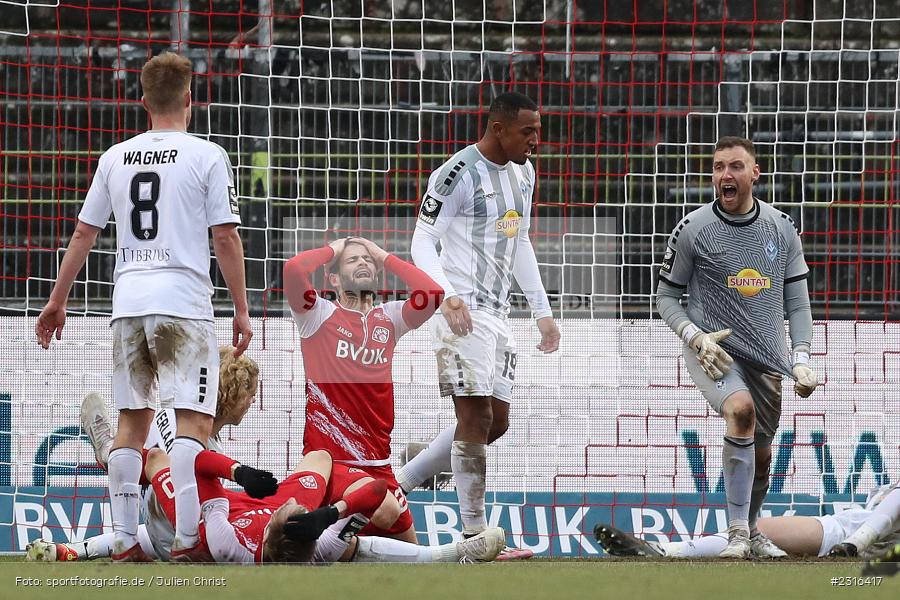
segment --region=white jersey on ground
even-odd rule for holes
[[[457,294],[469,307],[488,310],[504,315],[509,312],[509,296],[517,250],[521,240],[528,240],[532,199],[535,182],[535,169],[529,161],[522,165],[511,162],[501,165],[488,161],[473,143],[457,153],[430,175],[426,193],[423,199],[416,227],[429,230],[441,238],[441,268]]]
[[[176,430],[175,409],[156,410],[144,448],[148,449],[158,447],[163,450],[168,454],[175,439]],[[207,449],[223,454],[223,446],[218,436],[214,436],[207,439]]]
[[[101,157],[90,188],[78,219],[89,225],[104,228],[112,212],[116,224],[117,244],[112,319],[149,315],[163,315],[193,319],[213,320],[208,227],[240,222],[233,172],[225,151],[218,145],[183,132],[171,130],[147,131],[108,149]]]

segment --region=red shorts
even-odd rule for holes
[[[307,471],[292,474],[281,482],[275,495],[265,498],[264,502],[278,508],[292,497],[299,503],[310,511],[320,507],[326,499],[327,487],[321,475]]]
[[[384,480],[387,484],[388,491],[394,495],[400,505],[402,512],[391,528],[386,530],[378,528],[370,523],[361,531],[359,535],[392,536],[398,535],[413,527],[413,520],[407,504],[406,498],[397,482],[390,465],[380,466],[350,466],[334,462],[332,469],[332,473],[326,496],[326,503],[332,504],[342,498],[347,488],[355,482],[367,477]]]

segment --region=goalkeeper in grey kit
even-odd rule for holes
[[[684,341],[684,361],[691,378],[712,408],[726,420],[722,459],[727,505],[729,543],[719,556],[730,558],[780,558],[787,555],[755,528],[757,515],[768,490],[772,442],[780,419],[782,375],[795,379],[795,392],[807,398],[819,383],[809,364],[812,322],[807,283],[808,272],[798,233],[791,217],[752,196],[752,189],[760,174],[752,141],[737,137],[722,137],[715,147],[712,178],[717,200],[688,214],[673,230],[659,274],[656,305],[661,317]],[[788,320],[792,348],[789,352],[784,335],[784,317]],[[685,291],[689,294],[686,310],[680,304]]]

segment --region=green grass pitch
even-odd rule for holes
[[[229,598],[280,600],[344,599],[349,600],[413,600],[550,599],[647,600],[655,597],[670,600],[733,600],[750,599],[779,600],[837,598],[900,599],[900,577],[884,578],[879,584],[840,586],[832,584],[832,577],[858,577],[861,566],[858,562],[784,562],[780,563],[724,562],[657,562],[609,560],[533,560],[525,562],[476,565],[456,565],[342,564],[324,567],[308,567],[277,565],[258,567],[203,565],[116,565],[106,562],[53,564],[24,562],[20,557],[7,556],[0,559],[0,598],[56,598],[60,600],[118,598],[130,600],[146,598],[213,600]],[[51,586],[53,579],[75,578],[127,580],[128,586],[63,585]],[[40,581],[40,585],[25,585],[25,577]],[[137,577],[144,585],[131,585]]]

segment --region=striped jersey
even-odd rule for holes
[[[716,201],[695,210],[682,219],[669,238],[667,250],[660,271],[660,279],[688,291],[687,314],[689,319],[704,331],[709,332],[730,328],[733,334],[719,343],[732,355],[765,369],[791,376],[791,362],[786,342],[784,319],[784,287],[786,283],[808,278],[809,270],[805,261],[799,236],[793,221],[788,215],[754,198],[754,207],[748,215],[736,216],[725,213]]]
[[[520,240],[528,240],[532,195],[535,183],[535,169],[529,161],[522,165],[511,162],[501,165],[488,161],[473,144],[456,153],[430,176],[426,193],[423,199],[416,227],[432,230],[441,240],[441,267],[459,297],[471,308],[478,308],[504,315],[509,312],[509,295],[513,275],[512,270]]]

